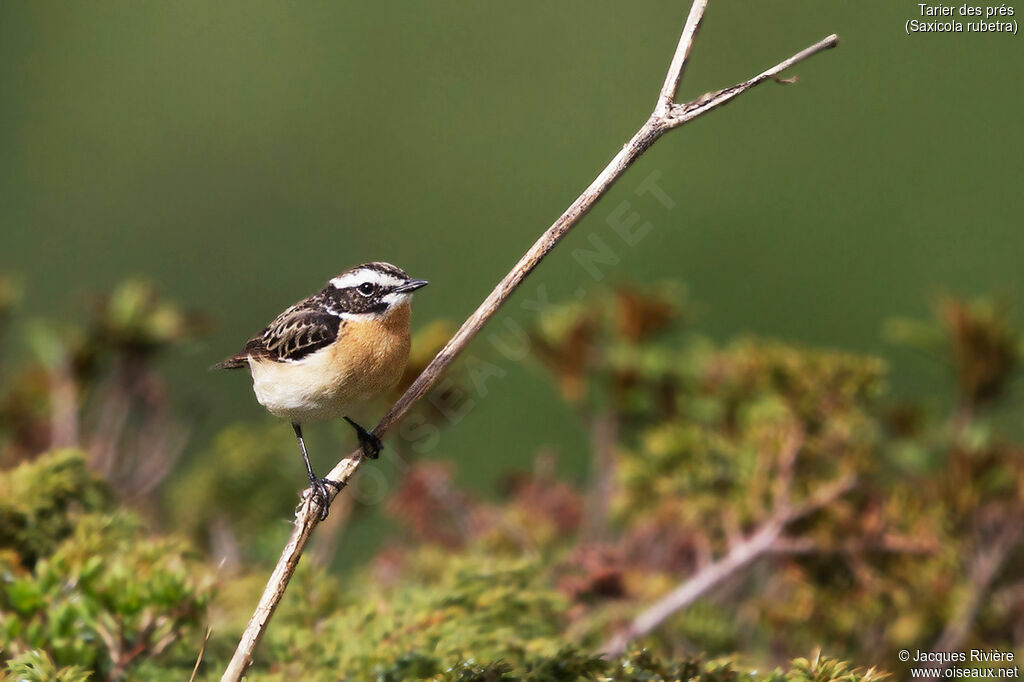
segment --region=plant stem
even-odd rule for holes
[[[636,160],[664,133],[714,109],[795,64],[837,44],[837,37],[832,35],[749,80],[724,90],[706,94],[687,104],[675,104],[674,97],[708,0],[694,0],[653,113],[584,191],[540,237],[498,284],[376,426],[374,433],[380,438],[402,418],[414,403],[424,396],[483,326],[552,249],[581,219]],[[320,518],[320,508],[312,495],[307,495],[296,516],[294,528],[251,619],[222,678],[222,682],[239,681],[251,663],[253,653],[284,593],[312,532]],[[356,450],[340,461],[327,476],[334,481],[347,482],[363,462],[361,450]],[[338,492],[330,491],[332,499]]]

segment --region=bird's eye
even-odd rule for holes
[[[358,288],[359,293],[364,296],[371,296],[374,292],[376,288],[373,283],[366,282],[359,285]]]

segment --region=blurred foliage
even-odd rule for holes
[[[475,553],[452,556],[440,548],[429,547],[404,557],[402,582],[376,580],[369,574],[345,591],[345,597],[336,602],[308,594],[321,595],[323,578],[299,581],[289,608],[280,615],[285,627],[269,632],[264,643],[268,659],[279,662],[268,679],[286,680],[307,677],[318,668],[327,680],[341,670],[355,679],[372,679],[390,668],[385,678],[426,677],[463,662],[496,660],[523,661],[530,657],[556,654],[562,646],[560,636],[564,626],[565,598],[548,584],[537,561]],[[348,636],[359,631],[359,639]]]
[[[235,537],[242,537],[250,547],[246,559],[262,554],[256,550],[266,543],[279,541],[279,533],[274,533],[283,513],[297,505],[296,493],[301,488],[302,479],[290,479],[282,477],[282,452],[291,453],[295,446],[294,436],[273,422],[256,425],[230,425],[220,432],[206,453],[189,465],[169,492],[168,511],[175,527],[199,542],[208,544],[216,556],[225,557],[234,563],[241,559]],[[263,556],[270,558],[279,548],[271,545]]]
[[[7,682],[86,682],[92,676],[90,672],[78,666],[68,666],[58,669],[48,654],[40,650],[33,650],[14,657],[7,661],[6,671],[0,671],[0,680]]]
[[[0,476],[0,545],[15,552],[24,568],[31,568],[39,557],[49,556],[73,531],[74,513],[107,511],[112,508],[114,499],[105,486],[86,471],[82,454],[73,450],[55,451],[44,458],[24,463]]]
[[[102,475],[119,496],[142,506],[152,503],[150,494],[173,467],[186,443],[183,420],[172,413],[165,377],[155,367],[156,360],[169,348],[179,348],[195,339],[205,329],[201,317],[158,295],[149,284],[129,280],[106,296],[95,299],[84,322],[59,324],[28,319],[24,336],[31,358],[6,377],[0,395],[0,463],[11,465],[45,450],[78,445],[86,452],[90,468]]]
[[[1003,308],[986,301],[941,303],[936,322],[895,322],[885,332],[905,342],[927,343],[951,364],[958,407],[946,416],[925,405],[895,402],[886,391],[886,367],[879,359],[749,337],[717,345],[692,330],[694,305],[678,284],[620,289],[546,309],[529,331],[531,365],[547,374],[593,438],[590,480],[581,488],[558,478],[551,453],[537,453],[532,471],[509,477],[497,499],[461,485],[451,463],[417,460],[414,446],[396,441],[405,465],[385,508],[400,529],[365,567],[340,576],[325,569],[315,550],[303,561],[256,657],[251,680],[671,680],[874,681],[884,676],[871,666],[905,672],[898,649],[982,647],[1021,652],[1024,554],[1024,446],[1006,439],[986,417],[1018,374],[1021,334]],[[148,424],[146,439],[117,437],[114,458],[143,468],[153,457],[167,466],[166,434],[179,422],[158,403],[135,403],[162,379],[153,358],[186,343],[199,330],[172,304],[133,284],[105,299],[91,325],[50,336],[49,351],[30,357],[0,387],[6,468],[0,474],[0,651],[7,661],[3,680],[187,679],[211,628],[198,679],[217,679],[253,607],[296,501],[297,478],[280,474],[295,447],[277,422],[227,425],[172,483],[160,508],[121,487],[129,480],[103,456],[94,412],[129,403],[128,422]],[[721,571],[688,604],[637,635],[621,655],[599,656],[641,610],[708,572]],[[444,429],[446,403],[465,389],[462,367],[416,408],[419,424]],[[416,335],[406,386],[447,340],[451,326],[438,322]],[[341,497],[316,541],[320,543],[359,521]],[[71,405],[60,403],[65,379],[73,384]],[[742,549],[751,559],[731,564],[725,559]],[[833,656],[796,657],[823,647]]]
[[[111,509],[111,497],[102,483],[85,473],[82,453],[66,451],[43,455],[34,462],[0,474],[0,490],[19,492],[4,500],[4,527],[17,529],[0,537],[0,606],[0,652],[15,657],[9,666],[11,676],[32,673],[28,679],[54,679],[53,665],[61,667],[60,679],[82,679],[79,669],[118,679],[130,668],[146,663],[160,667],[190,660],[211,592],[208,571],[178,540],[150,537],[141,521],[128,511]],[[173,679],[148,673],[139,679]]]
[[[193,338],[206,328],[202,316],[182,310],[178,305],[160,297],[148,282],[137,280],[130,280],[123,283],[107,296],[100,298],[94,305],[92,317],[93,336],[99,345],[114,349],[142,354],[150,354],[159,352]]]
[[[885,336],[892,342],[904,345],[941,359],[948,359],[956,379],[961,408],[968,409],[996,401],[1004,395],[1010,381],[1024,358],[1024,340],[1011,319],[1009,305],[987,298],[965,301],[946,298],[935,304],[934,321],[921,321],[898,318],[887,321],[884,331]]]
[[[2,342],[4,334],[10,313],[20,300],[22,292],[20,286],[14,278],[8,275],[0,275],[0,342]]]
[[[552,306],[541,313],[531,334],[532,351],[556,379],[565,400],[579,401],[603,387],[613,392],[615,397],[624,400],[623,393],[635,384],[656,381],[661,377],[669,358],[648,348],[641,352],[642,342],[650,340],[674,325],[679,325],[694,314],[695,306],[689,302],[685,288],[675,283],[666,283],[643,293],[624,288],[596,304],[581,302]]]

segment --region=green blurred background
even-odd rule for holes
[[[202,345],[168,361],[177,400],[197,420],[186,457],[198,457],[213,432],[233,419],[264,419],[244,376],[206,372],[282,309],[353,263],[387,259],[432,282],[416,299],[415,323],[445,317],[460,322],[540,233],[580,192],[649,114],[688,9],[686,2],[458,2],[311,3],[227,2],[25,2],[0,4],[0,269],[21,275],[28,299],[19,314],[79,318],[89,297],[134,274],[153,280],[161,292],[211,316],[215,326]],[[918,15],[916,2],[825,0],[758,2],[714,0],[709,9],[681,95],[685,98],[744,79],[835,31],[842,44],[793,70],[801,82],[785,87],[770,83],[658,142],[530,279],[504,314],[529,320],[521,305],[543,283],[554,300],[617,281],[683,280],[704,308],[698,327],[719,339],[745,332],[886,355],[894,364],[892,378],[898,393],[927,393],[945,380],[943,367],[885,345],[878,331],[889,314],[922,316],[936,294],[1002,294],[1020,310],[1024,147],[1021,39],[1007,34],[905,35],[903,22]],[[530,466],[529,453],[551,446],[580,477],[586,435],[541,375],[499,359],[507,374],[443,439],[435,454],[459,459],[459,476],[489,486],[501,472]],[[572,257],[595,234],[613,247],[620,260],[598,283]],[[634,247],[624,245],[606,221],[624,199],[654,228]],[[635,188],[654,171],[676,206],[670,211]],[[316,438],[320,467],[333,460],[340,432],[320,431]],[[282,473],[303,481],[297,454],[282,452]],[[473,352],[494,354],[482,338]]]

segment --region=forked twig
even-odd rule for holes
[[[688,104],[675,104],[674,97],[708,0],[694,0],[652,115],[583,192],[541,236],[479,306],[383,418],[373,431],[378,437],[390,430],[423,395],[435,384],[446,369],[526,277],[554,247],[590,210],[632,163],[666,132],[726,103],[738,95],[767,80],[776,78],[781,71],[821,51],[835,46],[839,39],[833,34],[749,80],[727,89],[707,94]],[[296,516],[294,529],[271,576],[255,611],[222,678],[222,682],[240,680],[251,663],[253,653],[282,597],[308,540],[320,517],[320,509],[313,496],[307,495]],[[356,450],[340,461],[327,476],[334,481],[347,482],[362,463],[362,452]]]

